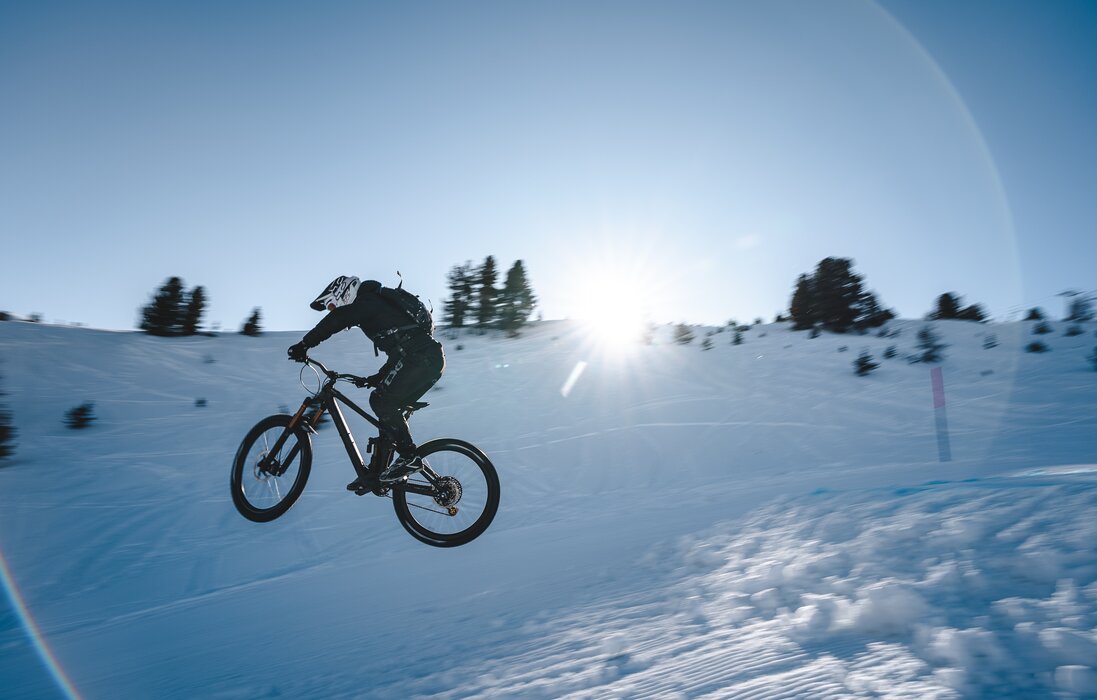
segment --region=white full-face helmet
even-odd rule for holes
[[[352,276],[339,276],[329,284],[325,288],[309,306],[316,311],[332,311],[340,307],[353,303],[356,297],[360,283],[359,278]]]

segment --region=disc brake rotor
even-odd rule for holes
[[[267,470],[263,468],[265,461],[266,463],[268,452],[263,450],[260,454],[253,467],[254,476],[256,480],[263,481],[271,477],[271,473]]]
[[[445,476],[440,479],[435,486],[436,490],[434,501],[440,506],[447,508],[454,506],[460,501],[463,493],[460,482],[455,478],[451,476]]]

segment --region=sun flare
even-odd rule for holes
[[[596,276],[592,276],[582,286],[582,303],[576,316],[583,324],[588,335],[599,348],[614,352],[625,352],[640,345],[647,324],[650,304],[647,291],[636,276],[617,271],[609,272],[603,271]]]

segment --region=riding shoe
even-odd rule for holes
[[[362,495],[373,490],[379,486],[378,480],[375,474],[371,473],[367,473],[366,475],[362,476],[347,484],[346,489],[354,492],[358,495]]]
[[[383,483],[390,483],[415,473],[422,469],[424,465],[420,457],[413,455],[408,457],[402,456],[397,459],[377,477]]]

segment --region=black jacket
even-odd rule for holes
[[[436,343],[426,332],[417,328],[389,334],[391,330],[415,324],[408,315],[378,295],[381,285],[378,281],[366,280],[360,284],[356,298],[353,303],[330,312],[310,331],[305,335],[302,342],[309,347],[314,347],[337,332],[357,326],[373,341],[376,347],[390,355],[409,353]]]

